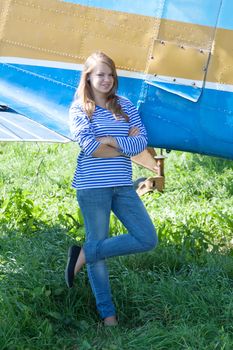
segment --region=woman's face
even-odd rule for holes
[[[114,83],[114,77],[111,69],[107,64],[103,63],[97,63],[92,72],[89,74],[90,84],[95,97],[95,95],[102,96],[106,96],[112,88]]]

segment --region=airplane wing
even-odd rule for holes
[[[70,139],[62,135],[49,128],[44,126],[38,122],[23,115],[15,111],[4,105],[0,105],[0,141],[29,141],[60,142],[64,143],[70,141]]]

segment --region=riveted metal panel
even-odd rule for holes
[[[217,22],[222,1],[218,0],[218,3],[215,2],[214,11],[211,15],[213,27],[203,27],[190,23],[183,23],[181,26],[179,22],[165,20],[161,22],[157,38],[155,38],[152,53],[148,67],[148,83],[159,87],[189,99],[193,101],[197,101],[201,94],[207,71],[215,36]],[[182,1],[182,7],[178,9],[184,12],[186,16],[195,17],[195,13],[200,16],[201,8],[196,4]],[[165,11],[171,4],[175,7],[175,2],[172,0],[167,0],[164,7]],[[181,85],[184,85],[184,90],[182,93]],[[205,16],[203,11],[202,16]],[[169,85],[165,86],[167,82]]]
[[[219,29],[216,31],[215,44],[213,50],[213,56],[211,59],[207,76],[208,81],[216,82],[218,84],[226,84],[233,85],[233,37],[232,32],[224,29]]]
[[[160,40],[155,40],[150,64],[149,67],[148,73],[152,75],[166,75],[170,76],[171,81],[175,81],[176,77],[189,79],[193,80],[193,85],[195,82],[195,80],[199,80],[203,81],[204,79],[206,69],[210,51],[188,46],[178,45],[173,42],[167,42]]]

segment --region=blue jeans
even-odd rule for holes
[[[102,319],[115,315],[115,308],[112,299],[108,271],[105,259],[116,256],[147,251],[153,249],[156,245],[158,240],[154,226],[141,200],[132,186],[122,186],[118,187],[88,189],[77,190],[77,199],[84,218],[86,234],[86,240],[83,246],[86,259],[88,275],[92,290],[95,297],[98,310]],[[112,237],[108,237],[109,231],[109,223],[111,210],[126,228],[128,233]]]

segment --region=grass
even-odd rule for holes
[[[87,350],[151,350],[169,349],[202,350],[231,350],[233,346],[233,252],[232,243],[233,221],[233,166],[231,161],[196,155],[172,152],[166,162],[166,188],[164,193],[153,192],[144,196],[143,200],[157,228],[160,244],[157,249],[150,253],[109,259],[111,284],[120,322],[119,328],[106,329],[99,320],[85,270],[81,272],[72,290],[67,290],[63,279],[67,248],[75,241],[84,241],[84,229],[81,215],[76,203],[75,194],[70,185],[74,169],[77,150],[74,144],[63,145],[37,144],[14,144],[0,143],[0,303],[0,350],[70,349]],[[112,215],[110,228],[111,234],[115,234],[124,228]],[[134,165],[134,178],[152,174]]]

